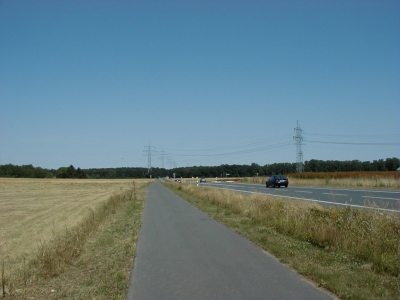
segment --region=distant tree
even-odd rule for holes
[[[76,174],[76,178],[82,179],[86,179],[88,177],[86,173],[81,169],[78,167],[75,173]]]
[[[259,164],[253,163],[252,162],[250,169],[251,172],[253,176],[255,176],[262,175],[263,171],[262,173],[262,168]]]
[[[372,163],[376,171],[386,171],[385,165],[385,161],[382,159],[378,159],[380,160],[374,160]]]
[[[60,167],[56,172],[56,177],[59,178],[70,178],[83,179],[88,178],[87,174],[81,169],[80,168],[76,169],[75,168],[73,165],[68,166],[70,167]]]
[[[398,169],[400,166],[400,160],[398,158],[392,157],[394,158],[387,158],[385,161],[385,166],[386,170],[390,171],[394,171]]]
[[[59,178],[68,178],[67,168],[65,167],[61,167],[57,170],[56,175],[56,177]]]
[[[355,171],[362,171],[362,162],[358,160],[355,160],[351,161],[352,166],[352,170]]]
[[[76,176],[76,171],[73,165],[71,165],[67,168],[66,172],[67,174],[67,178],[75,178]]]
[[[362,162],[362,171],[371,171],[371,162],[369,161],[366,161]]]

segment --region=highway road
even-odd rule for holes
[[[206,183],[195,183],[200,186],[234,190],[239,192],[252,193],[268,194],[294,200],[305,200],[317,202],[322,205],[326,205],[340,207],[344,207],[349,206],[361,208],[366,208],[366,207],[389,212],[400,212],[400,191],[396,190],[381,190],[359,189],[334,188],[314,187],[294,186],[275,188],[266,188],[265,185],[257,184],[250,184],[223,182],[208,182]]]

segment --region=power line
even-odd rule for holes
[[[306,141],[309,143],[317,143],[328,144],[332,144],[351,145],[366,145],[385,146],[398,146],[400,143],[398,142],[381,143],[377,142],[374,143],[370,142],[371,143],[365,142],[337,142],[331,141],[333,142],[327,141]]]
[[[180,148],[178,149],[170,148],[166,148],[170,153],[174,153],[176,155],[181,155],[179,153],[184,153],[190,155],[191,151],[196,154],[199,154],[203,152],[221,152],[232,151],[232,149],[245,148],[245,150],[250,148],[251,146],[255,146],[265,144],[267,144],[267,149],[270,145],[274,145],[280,141],[289,142],[289,134],[284,134],[286,135],[282,135],[269,139],[265,139],[249,142],[244,142],[236,144],[225,144],[218,147],[209,148],[205,149],[184,149]]]
[[[327,134],[311,133],[307,132],[307,135],[320,136],[331,136],[347,138],[387,138],[392,138],[397,139],[399,135],[395,134],[388,134],[370,135],[352,135],[334,134]]]
[[[220,153],[206,154],[195,153],[193,154],[175,154],[177,155],[187,157],[214,157],[230,155],[242,154],[246,154],[250,153],[259,152],[272,149],[283,147],[287,146],[292,145],[292,141],[286,141],[281,143],[267,146],[263,147],[254,148],[237,151],[232,151]]]

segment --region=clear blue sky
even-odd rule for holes
[[[31,164],[45,168],[57,168],[71,165],[82,168],[125,167],[148,167],[148,157],[145,151],[151,145],[152,167],[214,166],[224,164],[269,164],[277,162],[296,162],[295,128],[298,120],[304,132],[303,159],[340,160],[371,160],[400,156],[400,1],[317,1],[217,1],[36,1],[0,0],[0,164]]]

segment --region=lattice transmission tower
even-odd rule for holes
[[[148,173],[150,176],[152,167],[151,164],[151,158],[152,156],[156,151],[153,149],[154,147],[150,145],[150,142],[149,145],[144,147],[147,148],[143,151],[147,154],[148,160]]]
[[[164,151],[165,150],[162,150],[161,155],[162,165],[163,170],[164,168],[164,160],[166,155]]]
[[[295,135],[293,138],[296,142],[296,172],[299,173],[304,172],[303,157],[302,146],[304,139],[304,138],[302,135],[303,130],[300,127],[300,125],[298,121],[297,122],[297,126],[295,129],[294,127]]]

